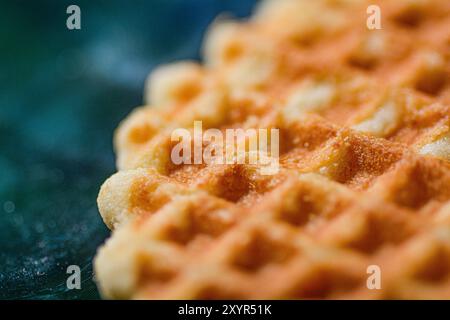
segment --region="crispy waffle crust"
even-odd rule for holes
[[[387,1],[341,0],[268,0],[261,3],[252,18],[241,22],[219,19],[211,25],[204,44],[204,63],[182,62],[160,67],[150,75],[147,85],[145,106],[134,111],[120,126],[115,137],[118,172],[102,185],[98,200],[101,216],[114,233],[96,255],[95,269],[100,291],[108,298],[161,299],[284,299],[311,298],[408,299],[450,298],[450,2],[446,0]],[[203,128],[278,128],[280,133],[280,169],[275,175],[262,175],[257,165],[174,165],[170,157],[172,131],[177,128],[192,129],[195,120],[202,121]],[[367,9],[371,3],[381,7],[382,30],[369,30],[366,25]],[[381,289],[367,289],[368,269],[373,264],[381,269]]]

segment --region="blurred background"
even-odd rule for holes
[[[0,299],[99,299],[92,272],[92,260],[98,247],[110,235],[97,212],[96,199],[100,184],[115,171],[112,143],[113,131],[121,120],[135,107],[141,104],[145,77],[156,65],[182,59],[198,59],[203,35],[209,23],[221,12],[237,17],[249,16],[256,0],[149,0],[45,1],[3,0],[0,4],[0,276]],[[73,3],[81,8],[81,30],[67,30],[66,25],[66,8]],[[78,265],[81,269],[81,290],[68,290],[66,286],[66,270],[69,265]]]

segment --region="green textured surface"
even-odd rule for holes
[[[95,200],[101,183],[114,172],[114,158],[111,145],[113,130],[130,110],[141,103],[143,86],[146,75],[155,65],[180,59],[196,58],[204,29],[218,13],[225,11],[241,16],[249,13],[254,1],[230,0],[196,0],[114,1],[1,1],[0,6],[0,277],[0,299],[99,299],[95,283],[92,279],[92,259],[98,247],[109,234],[98,213]],[[70,31],[65,28],[66,6],[78,3],[82,12],[82,31]],[[66,286],[66,267],[73,264],[82,268],[82,290],[68,290]]]

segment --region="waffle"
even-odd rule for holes
[[[104,297],[126,299],[450,299],[450,3],[446,0],[415,1],[315,0],[266,0],[261,3],[251,18],[244,21],[217,19],[208,31],[203,49],[203,62],[180,62],[157,68],[148,78],[144,106],[135,110],[120,126],[115,136],[118,172],[103,184],[98,199],[100,213],[113,234],[95,257],[96,280]],[[279,170],[271,175],[262,175],[258,164],[174,164],[170,157],[172,147],[171,134],[177,127],[191,130],[195,121],[202,121],[203,128],[275,128],[280,131]],[[375,3],[381,7],[382,30],[368,30],[366,23],[368,6]],[[367,286],[368,266],[378,266],[381,272],[381,288],[371,289]]]

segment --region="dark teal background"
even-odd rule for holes
[[[172,0],[136,1],[2,1],[0,3],[0,299],[94,299],[99,297],[92,275],[92,259],[98,247],[110,235],[97,212],[96,203],[98,190],[103,181],[115,171],[112,144],[113,131],[121,120],[135,107],[141,104],[144,80],[155,65],[181,59],[197,59],[204,30],[218,13],[229,12],[236,16],[247,16],[254,4],[255,0]],[[80,5],[82,17],[82,29],[77,31],[66,30],[66,7],[71,4]],[[73,264],[82,268],[82,290],[68,290],[66,286],[66,267]]]

